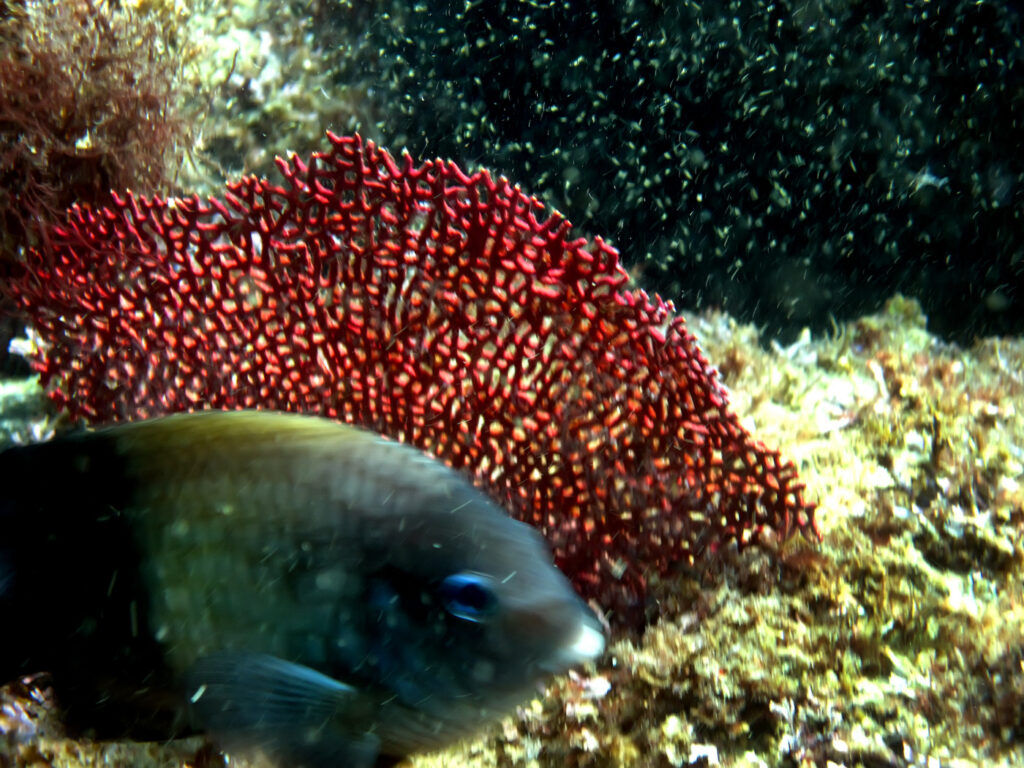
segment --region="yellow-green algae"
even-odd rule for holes
[[[606,766],[975,765],[1024,764],[1024,608],[1020,533],[1024,520],[1024,429],[1017,414],[1024,405],[1024,345],[1020,340],[989,339],[963,350],[930,337],[917,303],[896,296],[880,314],[842,326],[829,339],[804,338],[790,348],[761,349],[757,332],[720,315],[695,317],[690,322],[709,358],[719,363],[735,409],[754,433],[796,461],[812,497],[819,499],[823,542],[765,540],[767,551],[727,552],[651,586],[662,617],[640,637],[617,637],[599,664],[553,682],[541,697],[473,741],[408,761],[414,766]],[[0,765],[33,766],[131,765],[216,765],[215,754],[198,739],[170,745],[97,744],[66,739],[51,707],[17,684],[4,689],[0,707]]]
[[[302,156],[323,149],[325,129],[342,135],[360,131],[365,138],[380,139],[374,127],[385,118],[364,85],[339,82],[329,63],[332,57],[345,56],[345,47],[358,42],[340,41],[337,50],[324,50],[313,31],[325,25],[320,16],[335,7],[353,9],[353,0],[337,0],[333,3],[267,3],[261,0],[131,0],[143,12],[155,13],[180,29],[181,36],[190,42],[188,62],[193,68],[198,96],[206,107],[197,137],[193,162],[183,167],[179,179],[182,188],[205,195],[219,192],[223,182],[248,174],[267,176],[276,172],[275,157]]]

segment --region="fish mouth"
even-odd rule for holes
[[[597,658],[604,652],[606,641],[604,632],[596,617],[586,608],[585,612],[580,618],[578,625],[568,639],[547,662],[540,665],[546,673],[559,674],[569,668]]]
[[[575,664],[595,659],[603,653],[606,643],[604,633],[597,621],[587,617],[581,624],[577,635],[567,648],[566,655],[576,659]]]

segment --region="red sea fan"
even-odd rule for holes
[[[648,569],[657,571],[733,540],[742,546],[763,530],[813,532],[813,505],[805,502],[792,465],[750,438],[727,408],[725,392],[682,321],[663,300],[629,288],[614,248],[570,237],[570,224],[503,179],[496,181],[485,171],[468,175],[451,162],[398,160],[369,142],[330,135],[331,151],[280,163],[284,186],[251,177],[229,186],[223,200],[120,198],[109,209],[72,209],[67,223],[52,234],[52,251],[37,254],[11,290],[44,342],[34,364],[52,398],[76,419],[99,423],[200,408],[263,408],[323,414],[410,442],[467,471],[513,514],[545,532],[561,567],[585,594],[618,611],[638,604]]]

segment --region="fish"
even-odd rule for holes
[[[413,447],[320,417],[259,411],[203,411],[86,430],[0,452],[0,672],[4,680],[46,671],[67,726],[97,738],[167,739],[203,731],[227,751],[309,768],[382,765],[462,739],[536,696],[545,679],[600,656],[606,643],[602,623],[556,567],[544,540],[534,528],[514,520],[459,472]]]

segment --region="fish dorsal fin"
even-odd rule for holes
[[[376,434],[321,417],[280,412],[252,410],[234,411],[207,411],[180,413],[149,420],[120,424],[98,430],[115,434],[122,443],[161,446],[169,448],[190,445],[220,444],[245,445],[280,442],[295,443],[328,439],[370,443],[380,439]]]

